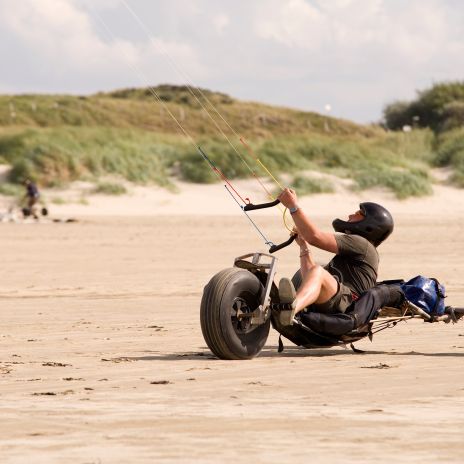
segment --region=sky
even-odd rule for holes
[[[194,85],[226,93],[237,98],[328,114],[362,123],[376,122],[381,119],[384,106],[394,101],[415,99],[418,90],[423,90],[438,82],[464,79],[464,1],[460,0],[0,0],[0,94],[45,93],[89,94],[102,91],[167,83]]]

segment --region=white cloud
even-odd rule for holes
[[[82,78],[113,75],[127,76],[127,80],[137,80],[139,85],[147,85],[159,78],[165,81],[178,81],[176,74],[169,66],[164,55],[168,54],[175,61],[193,64],[191,68],[199,75],[203,72],[200,66],[194,65],[197,61],[194,50],[186,43],[169,40],[147,38],[140,42],[119,38],[107,23],[102,19],[102,15],[93,8],[85,10],[79,8],[75,2],[67,0],[24,0],[13,3],[0,2],[0,11],[1,21],[32,54],[49,68],[53,67],[55,74],[70,72],[82,74]],[[101,35],[96,32],[98,27],[101,31]]]
[[[255,27],[258,37],[266,39],[272,39],[289,47],[298,47],[310,49],[317,49],[323,41],[327,40],[330,34],[327,18],[317,9],[303,0],[268,0],[266,9],[262,11],[262,16],[260,15],[255,18]]]
[[[446,51],[441,48],[449,41],[449,16],[454,13],[434,0],[425,1],[411,0],[400,4],[382,0],[335,0],[328,2],[320,0],[314,3],[303,0],[268,0],[269,8],[262,9],[260,15],[255,16],[255,29],[258,37],[273,40],[290,48],[298,48],[316,51],[324,47],[339,50],[340,57],[348,51],[362,55],[364,47],[375,48],[380,52],[395,53],[414,62],[423,62],[430,58],[438,50]]]
[[[231,93],[236,96],[309,109],[320,109],[330,101],[333,115],[365,120],[378,118],[383,104],[395,98],[414,98],[414,89],[423,89],[435,80],[462,79],[464,75],[464,3],[454,0],[242,0],[125,0],[145,25],[146,29],[117,0],[0,0],[0,54],[3,59],[0,88],[14,91],[85,92],[127,86],[187,81],[173,69],[178,67],[198,85]],[[112,31],[108,34],[98,17],[102,17]]]
[[[16,35],[19,39],[27,43],[34,51],[51,55],[66,49],[73,57],[76,52],[79,56],[81,48],[85,52],[89,46],[89,42],[95,43],[87,17],[82,13],[78,11],[68,2],[64,0],[43,0],[36,2],[28,0],[8,4],[4,3],[0,4],[3,21]]]
[[[212,22],[215,29],[218,33],[223,33],[229,24],[230,21],[228,16],[222,13],[217,15],[216,15],[212,18]]]

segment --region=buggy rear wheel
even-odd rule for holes
[[[222,271],[215,275],[205,287],[201,303],[200,314],[201,329],[207,345],[216,356],[222,359],[250,359],[258,355],[266,342],[270,327],[270,317],[262,325],[251,325],[251,317],[246,317],[246,314],[250,314],[260,305],[264,289],[263,285],[257,277],[248,270],[236,268],[230,268]]]

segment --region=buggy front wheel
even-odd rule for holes
[[[247,270],[236,268],[230,268],[222,271],[215,275],[205,287],[201,303],[200,314],[201,329],[207,345],[216,356],[222,359],[250,359],[258,355],[266,342],[270,328],[270,318],[260,325],[251,325],[251,317],[246,317],[260,306],[264,289],[263,285],[255,275]]]

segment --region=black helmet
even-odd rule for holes
[[[388,210],[378,204],[370,202],[364,202],[359,205],[361,211],[364,217],[362,220],[355,222],[350,222],[339,219],[335,219],[332,224],[333,227],[336,232],[347,233],[362,236],[372,243],[376,247],[382,243],[392,232],[394,227],[393,219]]]

